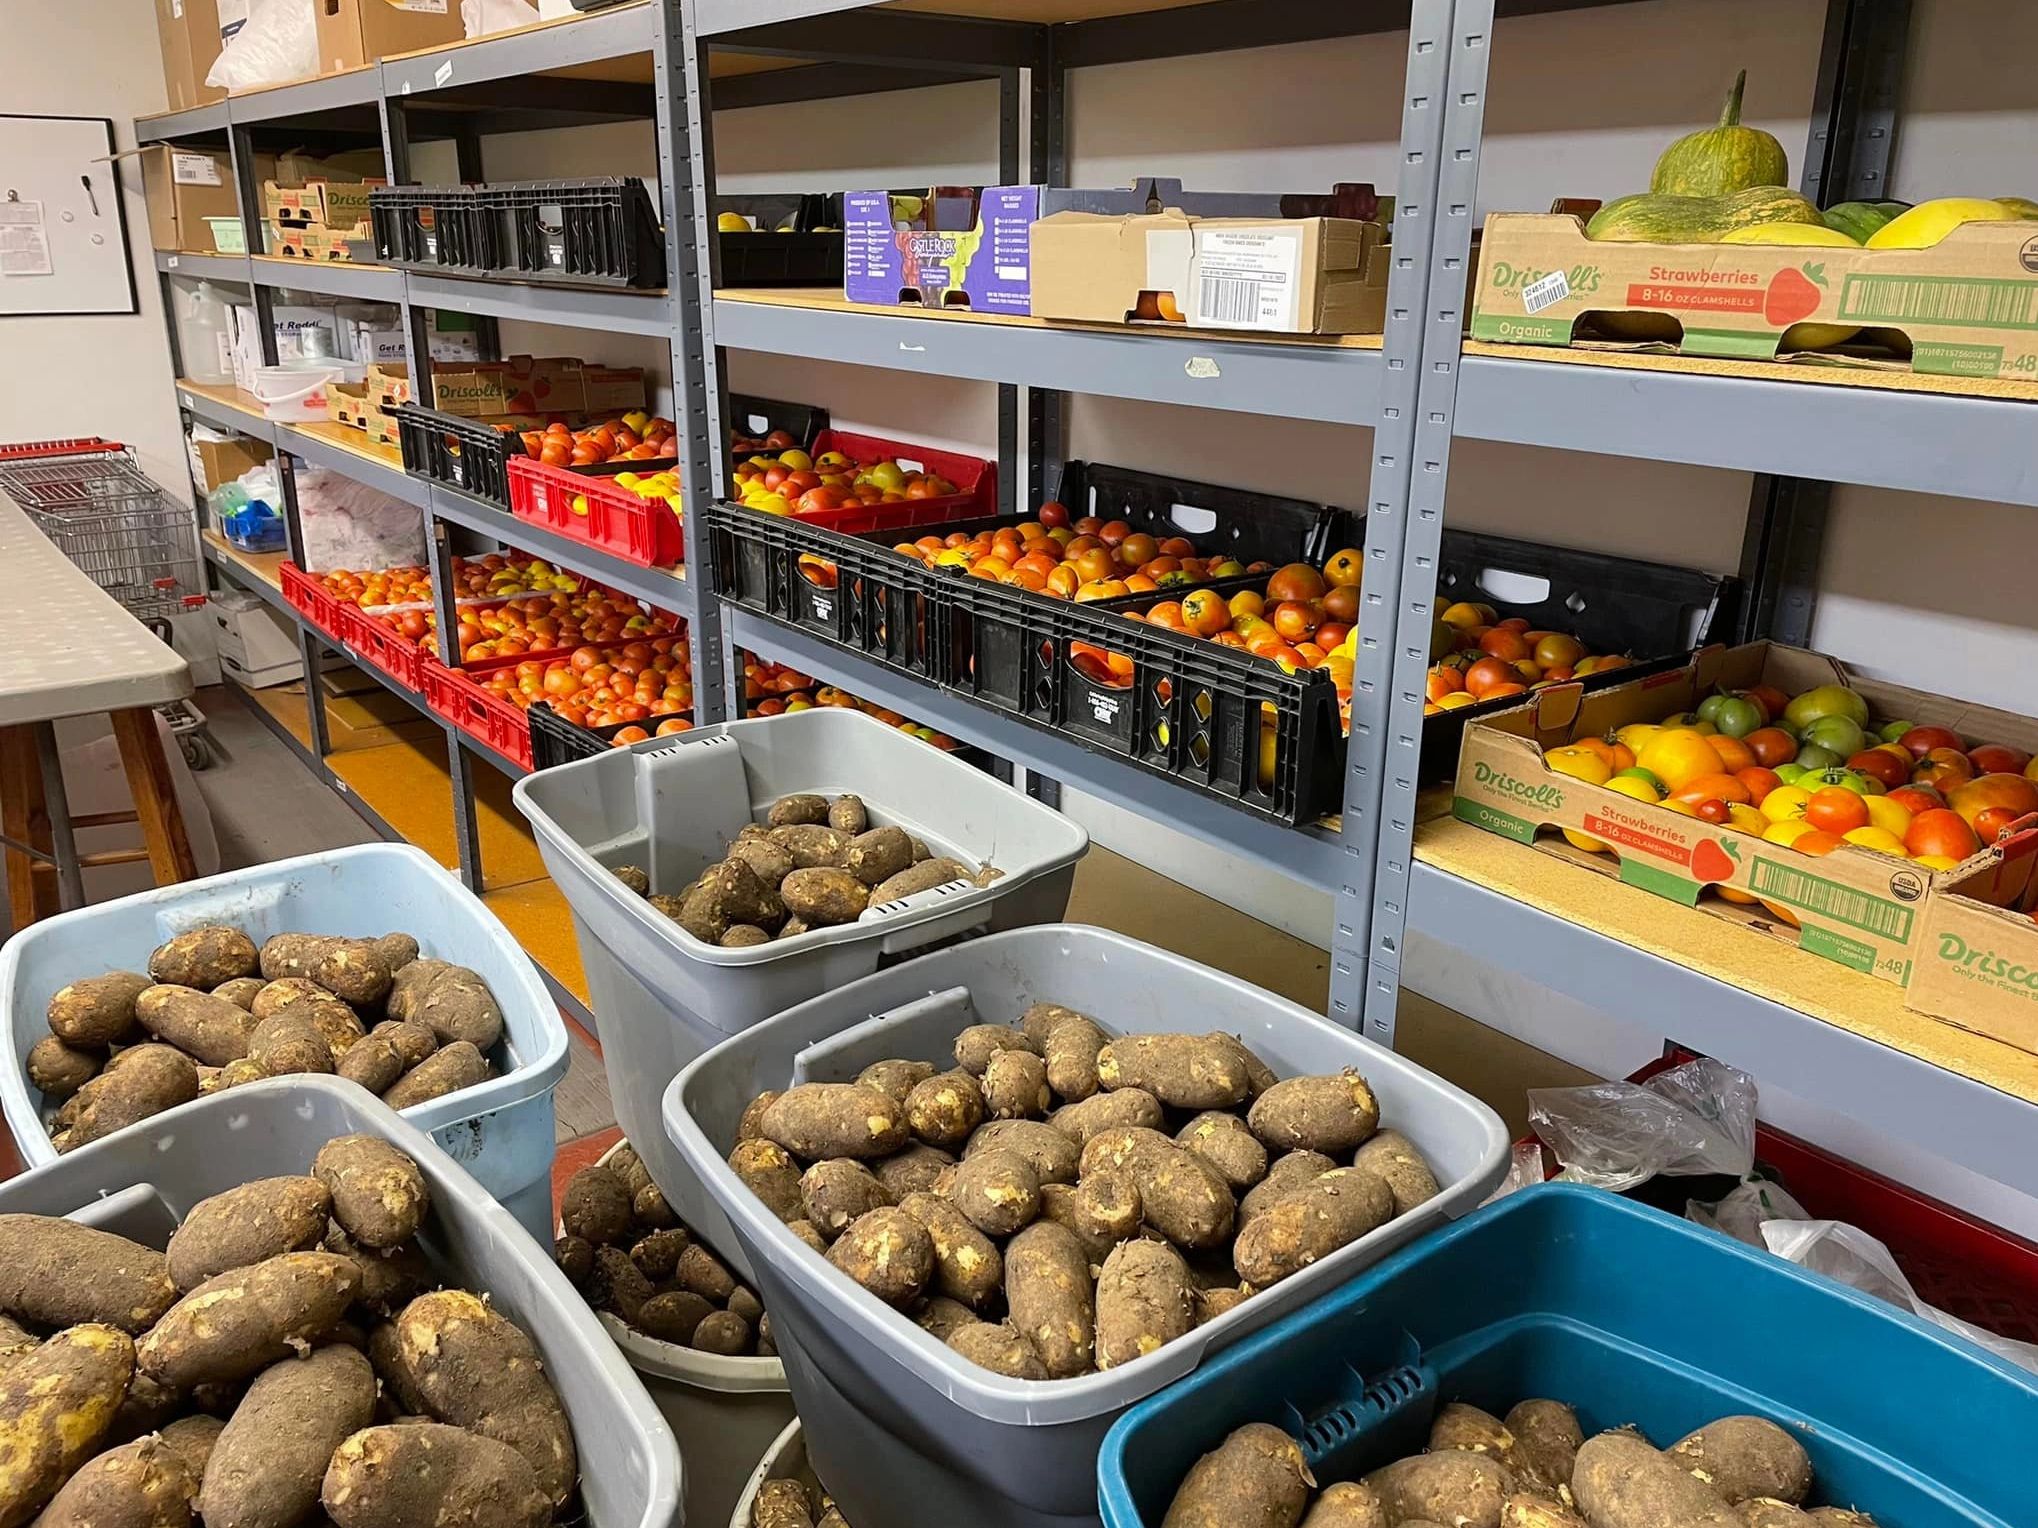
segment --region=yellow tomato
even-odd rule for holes
[[[1545,762],[1555,772],[1596,785],[1604,785],[1612,775],[1612,768],[1600,753],[1575,745],[1569,745],[1549,750],[1545,755]]]
[[[1769,819],[1753,806],[1742,804],[1730,804],[1728,808],[1729,825],[1739,830],[1759,836],[1765,833],[1770,824]]]
[[[1440,710],[1460,709],[1478,703],[1477,698],[1465,691],[1458,691],[1446,695],[1436,703]]]
[[[1895,839],[1901,844],[1908,832],[1913,818],[1912,812],[1899,803],[1888,800],[1885,796],[1867,795],[1863,799],[1869,813],[1869,826]]]
[[[1605,782],[1605,788],[1618,794],[1651,804],[1659,804],[1660,798],[1657,788],[1648,781],[1632,775],[1616,775]]]
[[[1673,794],[1700,776],[1721,772],[1722,760],[1705,737],[1691,728],[1660,729],[1636,751],[1636,764],[1649,771]]]
[[[1772,821],[1762,835],[1765,840],[1788,848],[1796,839],[1814,830],[1811,824],[1799,818]]]
[[[1765,795],[1759,809],[1762,815],[1772,823],[1801,821],[1810,798],[1810,792],[1799,786],[1777,786]]]
[[[1643,747],[1663,729],[1655,724],[1637,723],[1622,727],[1615,732],[1614,740],[1624,745],[1638,755]]]
[[[1871,825],[1850,830],[1842,836],[1849,843],[1901,858],[1909,858],[1902,839],[1884,829]]]
[[[1914,862],[1919,866],[1936,871],[1950,870],[1956,868],[1960,862],[1953,857],[1941,855],[1922,855],[1915,857]]]

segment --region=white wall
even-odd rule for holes
[[[141,309],[138,315],[58,318],[0,317],[0,440],[93,435],[117,436],[136,448],[145,472],[181,497],[189,497],[167,348],[138,169],[129,161],[122,170],[128,235]],[[166,97],[152,6],[146,0],[25,0],[6,7],[6,42],[0,49],[0,109],[14,113],[111,117],[118,147],[133,147],[132,117],[165,109]]]

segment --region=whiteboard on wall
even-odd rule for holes
[[[114,151],[112,122],[105,118],[0,114],[0,316],[130,314],[139,310],[128,248],[123,200],[111,156]]]

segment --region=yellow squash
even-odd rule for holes
[[[1955,197],[1923,202],[1895,218],[1871,235],[1866,242],[1870,249],[1921,249],[1935,246],[1956,228],[1968,222],[2020,221],[2018,212],[2000,201]]]
[[[1732,230],[1722,236],[1720,242],[1728,244],[1805,246],[1859,248],[1859,244],[1845,233],[1822,225],[1795,223],[1776,223]],[[1779,350],[1787,352],[1824,350],[1845,343],[1859,332],[1857,327],[1800,322],[1787,328],[1779,340]]]

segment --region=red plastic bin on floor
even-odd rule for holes
[[[527,770],[532,768],[533,755],[529,722],[524,710],[476,680],[526,660],[521,657],[475,665],[464,671],[449,670],[437,663],[427,662],[421,670],[423,692],[431,711]]]
[[[325,589],[316,576],[305,572],[286,559],[277,565],[285,601],[322,632],[336,640],[345,640],[343,627],[346,604]]]
[[[673,459],[605,463],[598,468],[567,469],[529,458],[512,458],[508,465],[510,507],[515,516],[638,565],[649,567],[672,567],[684,562],[683,526],[665,499],[643,497],[613,482],[614,476],[627,470],[650,474],[676,465]],[[576,512],[575,503],[584,503],[585,513]]]

